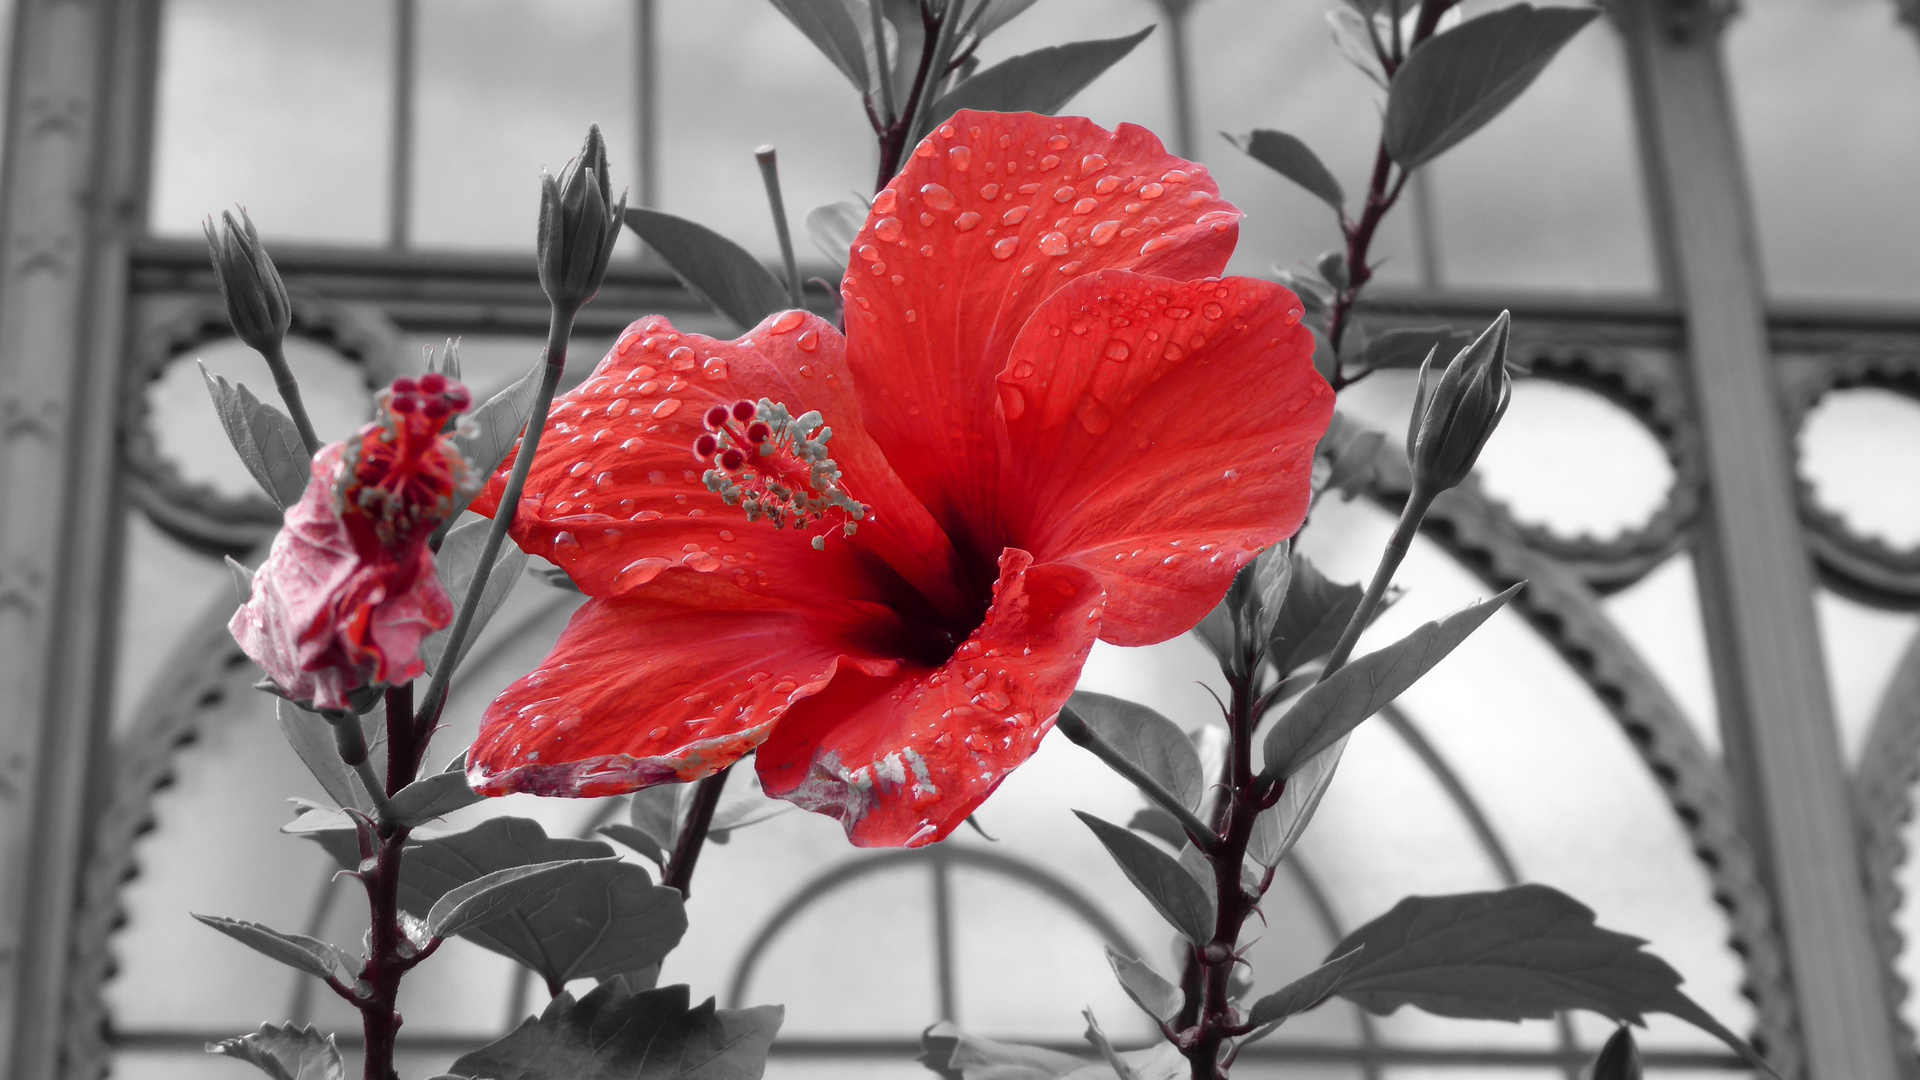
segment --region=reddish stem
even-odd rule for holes
[[[680,832],[673,851],[662,872],[662,884],[677,889],[684,898],[690,895],[691,878],[708,833],[721,793],[731,771],[730,767],[698,781],[687,819]]]
[[[929,91],[934,55],[937,50],[945,17],[923,2],[920,7],[923,27],[921,54],[910,93],[900,113],[884,126],[874,125],[879,139],[879,161],[875,192],[883,189],[898,172],[922,98]],[[884,71],[879,74],[882,79],[890,78],[890,73]]]
[[[397,822],[382,819],[379,823],[373,868],[360,874],[369,902],[368,952],[353,999],[361,1012],[365,1039],[364,1080],[397,1080],[393,1065],[394,1045],[403,1020],[395,1008],[401,980],[431,949],[417,952],[400,925],[399,885],[403,852],[410,830]],[[426,743],[419,735],[431,727],[414,721],[412,684],[390,687],[386,694],[388,732],[386,794],[390,798],[415,779]]]

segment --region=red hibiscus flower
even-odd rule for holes
[[[1111,133],[1083,119],[961,112],[918,147],[901,175],[876,196],[843,284],[847,334],[802,311],[782,312],[730,343],[679,332],[657,316],[631,325],[591,376],[556,405],[511,532],[524,549],[557,562],[589,596],[548,658],[491,704],[467,761],[476,791],[595,796],[710,775],[752,750],[767,792],[840,819],[856,845],[920,845],[946,835],[1035,749],[1069,695],[1095,638],[1138,646],[1184,633],[1220,600],[1237,568],[1299,527],[1308,502],[1311,457],[1333,409],[1296,296],[1275,284],[1220,275],[1235,244],[1238,218],[1202,167],[1170,156],[1148,130],[1126,125]],[[474,506],[495,511],[505,466]]]
[[[325,445],[313,461],[309,483],[254,577],[252,596],[230,620],[230,633],[286,697],[326,710],[349,709],[349,695],[358,688],[408,681],[424,671],[417,652],[423,639],[452,622],[453,606],[436,573],[427,538],[451,512],[455,494],[473,490],[470,466],[444,436],[448,418],[469,408],[469,391],[435,373],[417,379],[401,378],[379,396],[379,416],[346,442]]]

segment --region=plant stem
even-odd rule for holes
[[[1213,854],[1220,852],[1220,840],[1213,830],[1180,800],[1135,764],[1102,739],[1069,707],[1062,707],[1055,725],[1067,738],[1094,754],[1177,820],[1189,838],[1200,850]]]
[[[1417,483],[1409,495],[1367,590],[1322,669],[1318,681],[1324,681],[1342,666],[1350,656],[1359,636],[1371,621],[1398,567],[1408,552],[1421,522],[1436,496]]]
[[[776,149],[768,144],[758,149],[755,155],[761,171],[767,194],[786,273],[789,297],[794,308],[804,308],[802,289],[778,174]]]
[[[690,885],[693,873],[707,836],[720,796],[733,766],[728,767],[697,782],[687,819],[679,833],[674,849],[662,873],[662,884],[679,890],[684,898],[690,896]]]
[[[919,113],[922,99],[927,93],[935,53],[943,36],[944,14],[937,12],[923,0],[921,7],[923,34],[921,54],[913,84],[900,114],[891,118],[884,127],[875,126],[879,140],[879,163],[875,191],[883,189],[898,172],[915,119]]]
[[[275,342],[272,346],[260,352],[270,369],[277,389],[294,423],[309,457],[316,456],[322,446],[306,410],[300,388],[287,360],[282,342]]]
[[[887,124],[896,119],[892,70],[889,63],[885,39],[885,18],[882,11],[882,0],[871,0],[868,4],[874,40],[877,73],[876,78],[879,84],[882,109],[880,115]]]
[[[555,390],[564,370],[571,331],[577,310],[551,309],[549,334],[545,352],[546,365],[536,396],[533,411],[523,435],[509,479],[487,535],[477,565],[451,629],[438,669],[434,673],[421,705],[418,723],[427,732],[437,723],[453,672],[463,651],[491,571],[514,518],[550,412]]]
[[[360,875],[368,895],[370,919],[367,956],[360,979],[367,989],[364,997],[356,995],[356,1003],[362,1015],[365,1049],[364,1080],[394,1080],[393,1057],[395,1038],[403,1020],[395,1010],[401,978],[417,960],[401,926],[398,894],[402,857],[409,830],[383,817],[379,829],[374,867]],[[389,798],[415,779],[423,747],[414,722],[412,685],[390,687],[387,692],[388,753],[385,795]]]

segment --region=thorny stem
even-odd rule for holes
[[[900,114],[887,116],[885,124],[877,123],[873,126],[879,139],[879,161],[875,191],[883,189],[898,172],[916,119],[921,111],[922,99],[933,92],[929,85],[935,55],[943,36],[947,15],[922,0],[920,7],[923,29],[923,43],[914,81]],[[889,73],[882,71],[882,79],[889,77]]]
[[[690,885],[694,869],[707,837],[720,796],[730,774],[732,765],[697,782],[687,820],[680,831],[673,851],[662,872],[662,884],[679,890],[684,898],[690,896]]]
[[[490,527],[473,576],[454,621],[438,667],[423,698],[417,723],[428,733],[438,721],[452,674],[462,653],[492,569],[513,520],[552,405],[554,394],[565,366],[569,340],[577,309],[569,310],[556,306],[551,308],[549,333],[545,353],[546,364],[528,424],[522,437],[511,473]]]
[[[362,1015],[365,1049],[364,1080],[394,1080],[393,1058],[395,1038],[403,1020],[394,1009],[403,975],[424,958],[427,952],[416,950],[400,925],[399,886],[402,856],[410,829],[383,817],[377,828],[373,866],[359,874],[368,896],[370,918],[367,956],[352,998]],[[388,759],[384,795],[389,799],[411,782],[417,774],[425,742],[413,718],[413,696],[411,683],[387,689]]]
[[[276,342],[268,348],[260,351],[272,374],[278,391],[295,425],[309,457],[317,455],[322,445],[305,408],[300,388],[287,360],[282,343]]]
[[[1373,277],[1373,267],[1367,262],[1371,244],[1382,220],[1396,204],[1412,171],[1395,167],[1385,145],[1383,133],[1359,219],[1348,219],[1343,211],[1340,222],[1345,240],[1344,256],[1347,282],[1336,290],[1327,320],[1327,342],[1337,360],[1330,384],[1337,391],[1367,375],[1366,368],[1349,374],[1339,360],[1341,346],[1361,290]],[[1415,28],[1402,54],[1397,17],[1394,21],[1392,50],[1375,49],[1389,83],[1405,57],[1433,34],[1441,16],[1459,0],[1422,0]]]

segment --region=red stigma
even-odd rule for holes
[[[721,405],[715,405],[706,412],[704,419],[705,426],[710,430],[718,430],[724,426],[730,415],[728,407]]]
[[[745,461],[745,455],[738,448],[729,448],[719,457],[719,464],[721,468],[731,471],[740,469]]]
[[[746,429],[746,437],[752,444],[757,445],[765,442],[771,436],[771,428],[764,422],[756,421]]]
[[[738,421],[743,423],[752,420],[758,410],[754,403],[742,400],[736,402],[732,407],[733,417]]]
[[[441,396],[435,396],[426,400],[421,409],[422,413],[430,419],[443,420],[453,411],[451,403]]]
[[[696,439],[694,445],[694,453],[697,458],[704,460],[711,458],[718,449],[718,441],[714,434],[703,434]]]
[[[456,384],[447,388],[441,396],[450,404],[455,412],[466,412],[470,407],[472,400],[470,392],[463,386]]]
[[[411,414],[419,408],[419,399],[411,394],[396,392],[390,404],[390,408],[396,413],[403,414]]]
[[[447,388],[447,381],[444,376],[436,372],[430,372],[421,377],[418,381],[419,390],[424,394],[437,395],[442,394]]]
[[[394,380],[391,386],[392,391],[396,396],[412,394],[419,391],[420,385],[413,379],[409,377],[401,377]]]

